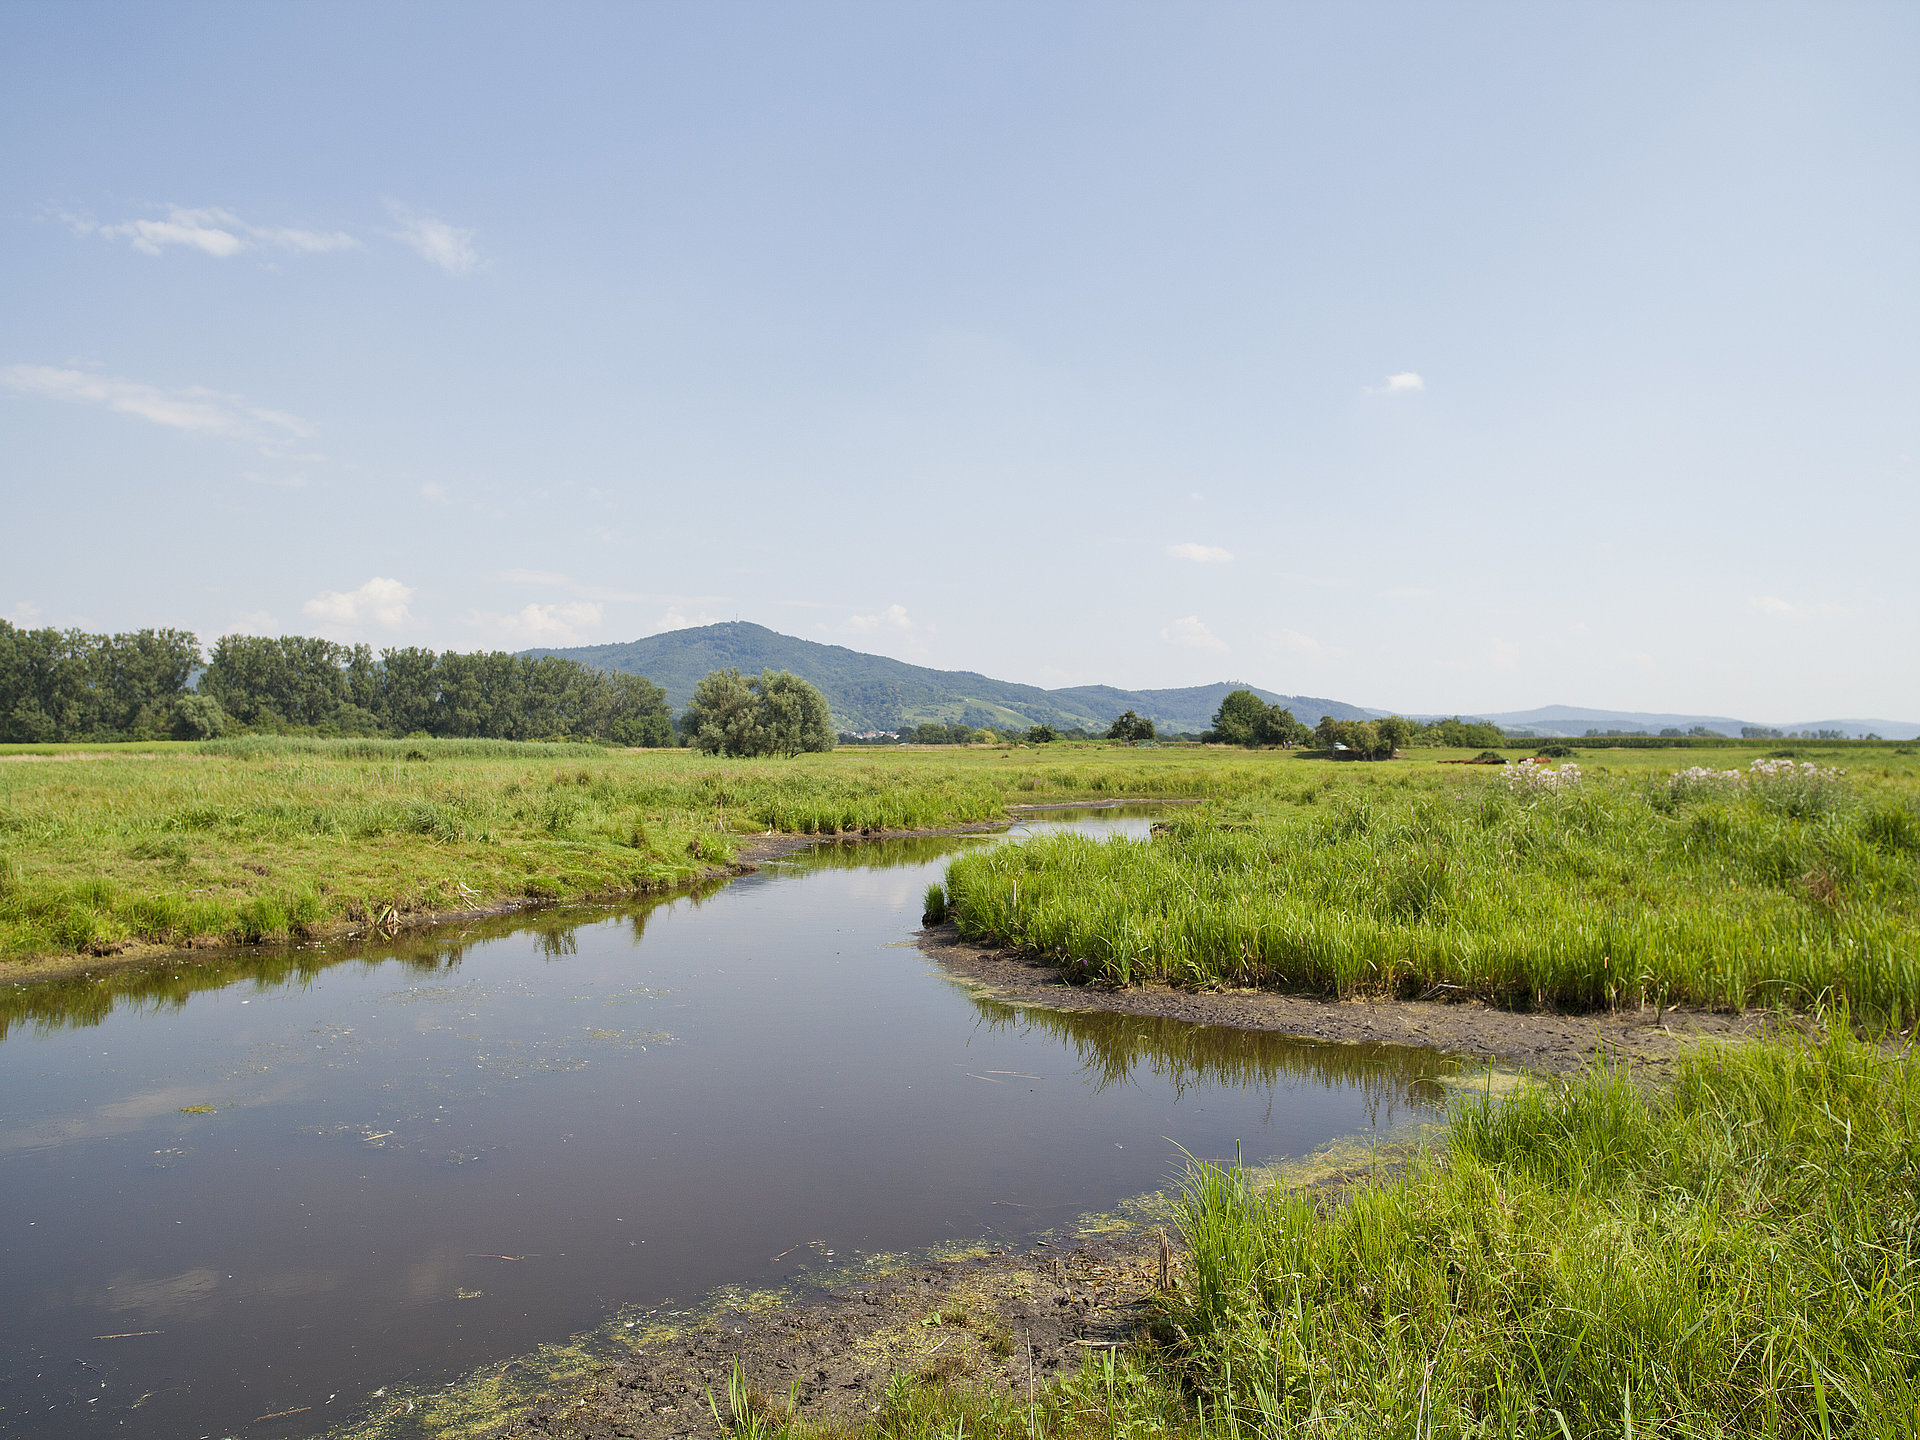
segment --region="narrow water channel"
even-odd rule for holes
[[[381,1386],[434,1384],[597,1324],[620,1307],[691,1301],[720,1285],[764,1287],[893,1252],[984,1236],[1012,1244],[1166,1182],[1184,1149],[1201,1156],[1293,1154],[1421,1112],[1444,1065],[1427,1051],[1311,1044],[1159,1020],[1022,1010],[982,998],[944,975],[912,945],[924,889],[957,850],[1060,824],[1105,833],[1144,834],[1146,815],[1108,813],[1037,822],[1008,836],[826,847],[698,895],[613,910],[550,911],[387,944],[316,947],[201,967],[0,993],[0,1435],[202,1437],[307,1435],[354,1417]]]

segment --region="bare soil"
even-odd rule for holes
[[[1598,1056],[1658,1075],[1691,1037],[1743,1038],[1782,1022],[1770,1012],[1741,1013],[1675,1008],[1582,1013],[1505,1010],[1474,999],[1412,1001],[1375,998],[1342,1001],[1262,990],[1193,991],[1158,984],[1121,988],[1095,983],[1071,983],[1053,963],[1020,952],[979,946],[961,940],[951,923],[922,930],[919,948],[945,969],[1002,1001],[1065,1010],[1104,1010],[1172,1018],[1202,1024],[1275,1031],[1325,1041],[1413,1044],[1478,1058],[1491,1058],[1537,1074],[1567,1074],[1585,1068]]]

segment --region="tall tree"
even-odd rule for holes
[[[781,754],[790,757],[805,752],[832,750],[836,739],[831,720],[830,707],[818,689],[790,671],[769,669],[749,684],[756,691],[767,753]]]
[[[1222,743],[1245,745],[1259,743],[1254,737],[1255,729],[1265,717],[1269,707],[1250,690],[1241,689],[1230,692],[1223,698],[1213,717],[1211,736]]]

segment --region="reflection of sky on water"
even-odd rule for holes
[[[1139,1017],[1035,1011],[981,998],[936,971],[911,943],[925,886],[970,838],[823,847],[711,892],[621,910],[558,909],[371,945],[301,948],[0,995],[0,1256],[12,1302],[0,1315],[0,1435],[86,1435],[135,1422],[144,1436],[200,1435],[336,1396],[329,1422],[387,1382],[434,1383],[592,1325],[619,1305],[690,1299],[720,1284],[766,1285],[863,1256],[982,1235],[1010,1241],[1163,1183],[1183,1146],[1198,1155],[1293,1153],[1406,1113],[1435,1062],[1419,1052],[1320,1045]],[[1105,814],[1089,823],[1108,833],[1144,833],[1145,818]],[[251,1427],[258,1436],[312,1429],[305,1417]]]

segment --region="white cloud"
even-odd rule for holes
[[[721,617],[697,610],[690,616],[678,603],[670,604],[668,610],[659,619],[650,633],[655,633],[703,626],[718,623]]]
[[[166,219],[139,219],[107,225],[71,215],[64,217],[78,233],[125,239],[139,252],[158,256],[169,246],[191,249],[216,258],[228,258],[262,244],[299,253],[318,253],[355,247],[359,242],[345,232],[322,232],[283,227],[263,227],[249,224],[230,212],[216,208],[194,208],[169,205]]]
[[[507,634],[530,645],[569,645],[583,643],[585,638],[578,627],[599,625],[605,608],[598,603],[581,601],[549,604],[530,603],[514,614],[503,617],[498,624]]]
[[[430,216],[416,214],[402,206],[394,205],[390,208],[400,228],[393,234],[426,260],[453,277],[465,277],[484,266],[473,245],[474,231],[455,227]]]
[[[1225,642],[1211,632],[1209,628],[1194,615],[1175,620],[1161,630],[1161,636],[1167,642],[1193,649],[1216,651],[1223,651],[1229,648]]]
[[[1407,371],[1393,374],[1387,377],[1383,385],[1379,387],[1370,387],[1369,393],[1392,396],[1424,392],[1425,382],[1422,376],[1415,372]]]
[[[418,491],[422,497],[432,503],[441,504],[447,503],[451,495],[445,486],[437,482],[428,481],[421,484]]]
[[[252,442],[272,454],[289,439],[310,437],[315,431],[308,422],[284,412],[248,406],[240,397],[196,387],[167,390],[144,383],[89,372],[42,365],[0,366],[0,385],[20,393],[55,399],[104,405],[111,410],[172,428]]]
[[[1316,639],[1295,630],[1284,628],[1274,633],[1273,642],[1279,650],[1292,654],[1310,656],[1324,656],[1332,653]]]
[[[1829,603],[1798,604],[1775,596],[1757,596],[1750,599],[1751,607],[1763,614],[1784,620],[1801,621],[1816,618],[1829,618],[1856,615],[1860,613],[1856,608]]]
[[[259,636],[274,636],[282,632],[277,617],[266,611],[251,611],[238,615],[224,633],[234,633]]]
[[[299,474],[273,475],[255,471],[243,472],[243,478],[251,483],[274,488],[297,489],[305,488],[308,483],[307,477]]]
[[[866,616],[855,615],[848,618],[848,626],[858,633],[870,633],[886,630],[911,633],[916,628],[904,607],[898,604],[894,604],[875,614]]]
[[[1233,558],[1232,553],[1222,547],[1206,545],[1194,542],[1183,542],[1166,546],[1166,554],[1171,557],[1205,564],[1230,562]]]
[[[35,603],[29,600],[19,600],[3,617],[15,625],[24,628],[31,628],[41,615],[41,608]]]
[[[413,621],[407,606],[415,591],[394,578],[373,577],[356,590],[345,592],[327,591],[305,602],[302,608],[307,617],[333,625],[355,629],[378,628],[388,630],[400,629]]]

